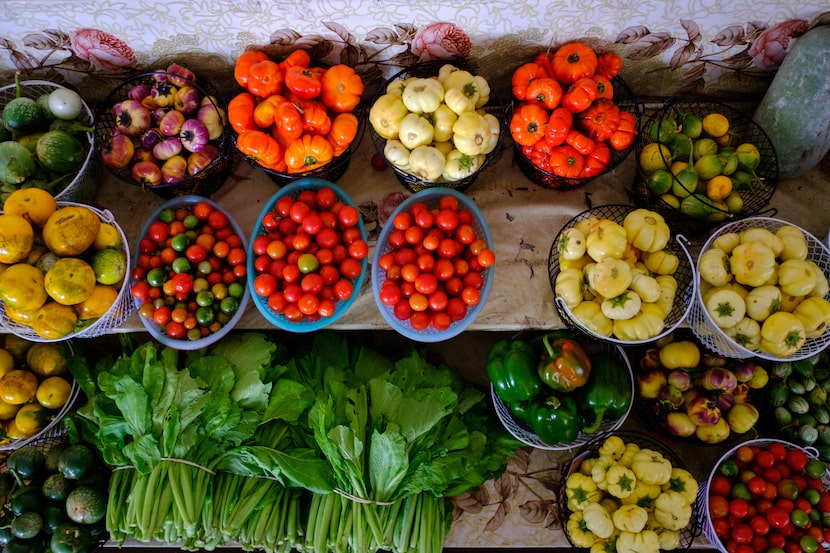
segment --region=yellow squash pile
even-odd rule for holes
[[[621,224],[610,219],[591,216],[562,231],[557,247],[559,257],[560,271],[555,280],[555,295],[563,300],[579,323],[600,336],[612,336],[623,341],[642,341],[656,337],[664,330],[666,317],[672,312],[678,285],[673,275],[679,266],[679,259],[669,246],[670,230],[661,215],[650,210],[639,208],[628,213]]]

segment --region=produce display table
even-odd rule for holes
[[[530,182],[517,168],[513,158],[512,143],[506,139],[497,160],[465,191],[482,210],[492,233],[497,260],[493,288],[480,315],[462,335],[432,347],[472,381],[484,386],[488,384],[483,362],[488,346],[501,335],[510,335],[523,330],[563,326],[554,306],[548,275],[548,257],[553,239],[561,227],[573,216],[590,207],[608,204],[630,203],[627,192],[637,169],[633,152],[617,169],[579,189],[567,192],[552,191]],[[449,548],[569,548],[556,517],[556,494],[561,470],[573,456],[571,451],[549,452],[524,448],[512,459],[503,479],[488,483],[479,494],[464,498],[465,511],[458,511],[445,545]],[[791,221],[823,240],[830,224],[830,163],[826,158],[822,165],[800,178],[780,181],[767,211],[762,214]],[[336,182],[363,208],[372,249],[378,234],[376,209],[387,194],[406,191],[390,170],[376,171],[369,162],[375,151],[367,132],[357,150],[345,175]],[[279,188],[264,172],[253,168],[237,155],[228,181],[211,198],[226,207],[249,237],[263,205]],[[101,167],[96,206],[111,210],[134,248],[144,220],[165,200],[153,193],[118,181]],[[353,306],[331,329],[360,332],[362,336],[387,342],[404,339],[390,329],[378,312],[368,277]],[[703,483],[714,463],[734,442],[706,447],[659,438],[680,454],[694,475]],[[271,329],[270,325],[250,303],[237,329]],[[633,411],[624,429],[649,432],[642,418]],[[118,330],[122,332],[144,331],[136,313]],[[712,550],[703,535],[694,540],[693,549]],[[694,237],[691,248],[693,259],[706,237]],[[123,550],[142,550],[146,545],[129,543]]]

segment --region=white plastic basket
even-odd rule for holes
[[[135,308],[130,292],[130,282],[131,266],[129,245],[125,234],[116,221],[114,215],[108,210],[100,210],[88,205],[62,201],[57,203],[57,209],[72,206],[81,206],[89,209],[98,215],[102,223],[108,223],[117,229],[122,242],[122,247],[126,255],[126,272],[116,299],[105,314],[88,325],[81,328],[60,339],[46,339],[37,334],[31,327],[14,322],[8,316],[2,302],[0,302],[0,325],[7,331],[27,340],[35,342],[58,342],[73,338],[89,338],[109,334],[118,327],[131,315]]]
[[[569,450],[580,447],[599,435],[611,433],[619,429],[628,417],[632,407],[634,394],[634,376],[629,359],[622,346],[615,346],[601,342],[590,342],[580,341],[588,354],[598,351],[607,351],[623,364],[626,370],[630,385],[630,400],[626,412],[617,419],[604,419],[595,433],[587,434],[581,431],[573,442],[562,442],[554,444],[549,444],[545,442],[528,426],[516,420],[512,415],[507,405],[501,399],[490,384],[491,396],[497,416],[507,431],[520,442],[538,449],[551,450]]]
[[[97,165],[93,160],[94,149],[93,145],[94,133],[86,133],[88,143],[84,145],[86,150],[86,156],[78,173],[72,181],[68,183],[62,191],[55,195],[56,200],[63,201],[89,202],[94,198],[97,180],[95,176],[97,171],[92,168]],[[48,94],[57,89],[66,87],[49,81],[39,80],[21,81],[21,93],[23,97],[35,99],[44,94]],[[16,97],[16,86],[12,84],[0,88],[0,112],[7,103]],[[93,113],[87,104],[83,101],[83,108],[78,120],[91,128],[94,123],[94,117]]]
[[[823,350],[830,342],[830,329],[826,330],[822,336],[806,340],[805,344],[793,355],[785,358],[779,357],[760,351],[750,350],[740,345],[727,335],[713,320],[705,308],[699,283],[696,287],[695,297],[689,317],[689,326],[705,346],[727,357],[743,359],[757,357],[771,361],[794,361],[807,358]],[[763,217],[750,217],[726,224],[713,233],[702,247],[698,259],[698,265],[703,254],[712,247],[712,243],[721,235],[732,232],[737,233],[749,228],[764,228],[774,233],[783,226],[794,226],[800,229],[806,238],[808,249],[807,259],[812,260],[830,279],[830,251],[824,243],[808,232],[789,222],[773,218]],[[696,275],[696,283],[700,275]],[[830,295],[826,297],[830,301]]]
[[[698,512],[701,517],[701,528],[702,532],[712,546],[722,553],[728,553],[727,549],[715,533],[709,509],[709,491],[718,468],[722,463],[734,455],[741,446],[758,446],[763,447],[776,443],[780,443],[788,450],[803,450],[810,458],[818,458],[818,451],[811,447],[803,447],[783,440],[773,439],[756,439],[741,442],[726,452],[715,464],[707,479],[705,486],[701,486],[698,495],[702,507]],[[822,480],[825,488],[830,488],[830,472],[826,471]]]
[[[554,294],[554,304],[560,317],[568,327],[577,329],[593,338],[619,346],[631,346],[652,343],[672,333],[688,316],[696,293],[697,283],[693,261],[688,249],[689,242],[684,235],[674,235],[674,244],[679,251],[675,250],[679,261],[679,265],[673,276],[677,282],[677,290],[672,310],[665,318],[663,331],[650,339],[635,341],[624,341],[611,336],[605,336],[597,333],[579,321],[571,309],[562,298],[556,296],[555,283],[560,270],[558,247],[562,233],[578,224],[582,220],[594,217],[612,220],[622,225],[625,217],[637,207],[623,205],[606,205],[589,209],[577,215],[562,227],[555,237],[550,250],[548,262],[548,271],[551,288]]]

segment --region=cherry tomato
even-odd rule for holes
[[[768,534],[771,527],[769,522],[764,516],[760,515],[756,515],[750,519],[749,525],[752,530],[756,535],[760,535],[764,536]]]
[[[764,515],[772,527],[777,529],[781,529],[791,524],[790,521],[789,512],[779,507],[773,507]]]
[[[760,468],[765,469],[772,468],[775,463],[775,458],[773,454],[767,450],[763,450],[758,452],[755,456],[755,462]]]
[[[340,222],[343,226],[347,227],[351,227],[357,225],[359,220],[359,213],[356,207],[349,205],[345,205],[338,211],[337,215]]]
[[[316,200],[318,206],[325,209],[331,207],[337,201],[337,197],[335,192],[332,188],[324,186],[318,189],[315,194]]]
[[[749,525],[742,523],[733,524],[730,534],[734,542],[738,544],[750,544],[754,535],[752,530]]]
[[[749,503],[745,499],[737,498],[733,498],[729,503],[729,513],[733,516],[740,519],[744,518],[748,515],[749,511]]]
[[[758,476],[753,476],[747,483],[748,486],[751,493],[757,496],[762,495],[766,492],[767,486],[767,482],[762,478]]]
[[[793,471],[802,471],[807,465],[809,459],[805,452],[800,449],[791,449],[786,452],[786,463]],[[770,445],[776,445],[775,443]]]
[[[222,211],[218,210],[213,210],[209,215],[207,220],[210,227],[214,229],[223,229],[227,227],[229,223],[226,215]]]

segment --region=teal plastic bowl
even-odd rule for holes
[[[316,331],[334,323],[346,313],[359,294],[368,270],[368,256],[361,260],[361,271],[359,276],[351,280],[354,292],[349,299],[335,301],[335,312],[330,316],[312,320],[292,321],[271,309],[268,303],[268,298],[263,297],[256,293],[251,294],[254,304],[265,319],[270,323],[280,329],[296,333],[304,333]],[[327,187],[332,189],[339,200],[349,205],[357,207],[347,193],[337,185],[327,180],[314,177],[307,177],[298,180],[282,188],[272,196],[262,210],[255,224],[247,250],[247,266],[248,290],[254,290],[254,281],[257,275],[254,265],[256,255],[253,251],[253,242],[258,236],[265,235],[266,231],[261,223],[266,214],[271,211],[280,199],[287,196],[295,197],[303,190],[317,190]],[[367,241],[367,235],[362,217],[358,221],[358,226],[362,239]]]
[[[219,340],[230,332],[242,317],[247,307],[251,293],[249,287],[245,285],[245,290],[237,310],[230,319],[221,329],[202,338],[195,340],[170,338],[164,331],[163,327],[144,317],[139,317],[146,330],[157,341],[171,348],[181,350],[194,350],[206,347]],[[152,213],[143,226],[133,251],[132,266],[136,267],[139,254],[139,243],[148,233],[150,225],[157,220],[162,210],[169,208],[174,209],[194,206],[200,202],[208,202],[214,209],[223,212],[234,231],[242,240],[242,247],[247,253],[248,249],[246,237],[241,228],[227,211],[217,203],[207,198],[196,195],[186,195],[173,198],[163,203]],[[141,307],[142,301],[134,298],[136,309]],[[131,283],[135,284],[136,280],[131,278]]]
[[[442,187],[424,189],[414,194],[399,204],[389,217],[377,241],[372,262],[372,281],[374,298],[382,316],[392,328],[402,335],[412,340],[422,342],[440,342],[458,335],[474,321],[483,308],[492,286],[494,275],[494,267],[488,267],[482,273],[483,283],[478,304],[468,309],[465,318],[454,322],[446,330],[439,330],[430,326],[422,330],[413,328],[409,321],[399,319],[395,316],[393,307],[382,304],[379,293],[386,278],[386,271],[379,267],[379,257],[393,250],[387,241],[393,228],[392,222],[399,213],[409,210],[412,205],[418,202],[423,202],[430,208],[437,207],[441,197],[449,195],[457,199],[460,208],[466,209],[473,214],[473,227],[477,236],[484,238],[490,248],[494,243],[485,219],[477,205],[466,195],[454,189]]]

